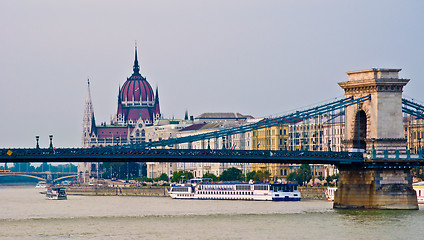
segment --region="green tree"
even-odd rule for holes
[[[219,178],[222,181],[242,181],[244,177],[243,178],[242,171],[234,167],[228,169],[224,171],[223,171]]]
[[[179,171],[173,173],[172,182],[179,182],[183,179],[188,180],[193,178],[193,174],[191,172],[187,172]],[[184,179],[183,177],[184,175]]]
[[[158,181],[169,181],[168,175],[166,173],[162,173],[157,179],[154,180]]]
[[[212,179],[213,182],[216,182],[218,179],[218,177],[212,173],[208,173],[204,174],[202,178],[205,179]]]
[[[246,178],[245,181],[247,181],[254,180],[255,182],[255,177],[256,171],[251,171],[253,172],[249,172],[246,174]]]
[[[330,175],[326,177],[326,181],[329,186],[334,186],[333,182],[334,180],[338,180],[339,176],[338,174],[333,174],[335,175]]]
[[[302,186],[306,183],[310,181],[312,178],[311,170],[309,165],[307,164],[303,164],[295,171],[297,172],[292,172],[288,175],[287,180],[289,181],[296,182],[300,185]]]
[[[266,170],[262,172],[261,170],[260,170],[256,172],[253,178],[254,181],[268,181],[270,177],[271,174]]]
[[[305,183],[309,182],[312,178],[311,169],[309,164],[301,164],[301,166],[296,170],[298,177],[298,183],[303,186]]]
[[[297,173],[295,172],[291,172],[287,177],[287,181],[293,182],[297,181]]]

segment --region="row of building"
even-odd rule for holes
[[[238,113],[204,113],[196,117],[190,116],[186,113],[184,119],[164,119],[160,111],[158,89],[154,92],[146,78],[141,75],[136,50],[132,74],[119,89],[117,112],[109,123],[103,122],[96,125],[90,91],[90,83],[88,82],[83,123],[83,130],[82,143],[83,147],[101,147],[155,141],[181,137],[215,131],[260,121],[264,118],[255,118],[251,116]],[[165,148],[194,149],[216,149],[257,150],[295,150],[318,151],[346,151],[345,147],[345,122],[343,110],[326,114],[321,116],[292,123],[260,129],[221,138],[169,146]],[[212,173],[218,176],[228,168],[235,167],[245,173],[253,171],[268,171],[273,179],[284,179],[299,166],[295,165],[283,164],[217,163],[151,163],[146,164],[147,178],[155,178],[164,173],[171,177],[175,171],[191,171],[195,177],[201,177],[207,173]],[[405,137],[412,152],[416,152],[420,145],[420,139],[424,130],[422,120],[418,120],[405,116],[404,120],[405,132]],[[99,163],[81,163],[78,170],[81,181],[88,181],[89,177],[97,176],[99,172]],[[314,165],[312,169],[314,177],[333,175],[337,171],[333,166],[321,165]]]

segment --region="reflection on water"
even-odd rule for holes
[[[47,201],[32,188],[0,188],[0,239],[145,239],[310,239],[423,239],[424,231],[420,224],[424,221],[424,211],[385,211],[363,210],[332,210],[332,203],[325,201],[273,202],[174,200],[169,198],[117,197],[104,197],[70,196],[68,201]]]

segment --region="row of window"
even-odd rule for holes
[[[232,191],[199,191],[198,194],[205,194],[222,195],[253,195],[253,192],[248,192]]]

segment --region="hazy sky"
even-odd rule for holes
[[[166,117],[183,118],[186,108],[194,117],[204,112],[238,112],[260,117],[287,111],[344,95],[337,83],[348,80],[345,72],[375,67],[390,68],[401,68],[400,77],[412,79],[403,93],[423,101],[424,55],[424,1],[374,1],[366,0],[344,1],[305,0],[253,1],[246,0],[204,1],[66,1],[0,0],[0,70],[1,94],[0,147],[34,147],[36,135],[40,135],[42,147],[48,147],[48,134],[54,134],[54,145],[61,147],[80,146],[84,105],[88,76],[91,81],[91,89],[96,121],[109,121],[111,116],[116,113],[118,89],[131,74],[134,57],[134,41],[138,43],[141,72],[154,88],[158,86],[162,113]]]

